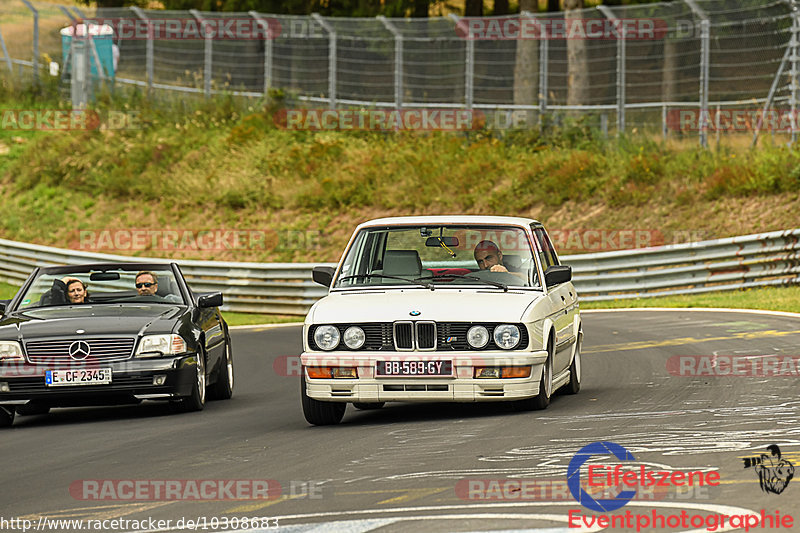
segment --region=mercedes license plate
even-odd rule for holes
[[[104,384],[110,384],[112,376],[111,368],[92,368],[90,369],[49,370],[45,371],[45,382],[47,386],[62,386],[81,385]]]

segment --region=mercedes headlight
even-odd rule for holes
[[[340,339],[340,333],[336,327],[328,325],[319,326],[315,329],[314,336],[314,340],[317,346],[323,350],[328,351],[332,350],[338,346]]]
[[[508,324],[503,324],[496,327],[495,328],[493,333],[495,344],[502,349],[512,349],[517,346],[520,340],[520,333],[519,329],[516,325]]]
[[[4,361],[23,360],[23,356],[20,344],[16,341],[0,341],[0,361]]]
[[[482,348],[486,346],[489,340],[489,334],[487,328],[480,326],[474,326],[469,329],[467,333],[467,341],[471,347],[476,348]]]
[[[174,334],[167,334],[163,335],[148,335],[141,338],[135,356],[143,358],[150,357],[158,357],[164,355],[173,355],[187,352],[187,343],[180,335]]]
[[[344,343],[349,349],[359,349],[364,345],[366,338],[363,329],[357,326],[351,326],[345,330],[343,337]]]

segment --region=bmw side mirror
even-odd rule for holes
[[[315,266],[312,270],[312,277],[313,281],[317,283],[326,287],[330,287],[332,282],[333,276],[335,272],[335,268],[327,266]]]
[[[2,299],[4,300],[0,300],[0,315],[4,314],[8,305],[11,301],[10,299]]]
[[[558,285],[567,282],[571,280],[571,266],[565,265],[551,265],[545,272],[545,282],[547,287]]]
[[[219,307],[223,305],[223,296],[221,292],[213,292],[199,295],[197,299],[198,301],[198,307],[203,308],[208,308]]]

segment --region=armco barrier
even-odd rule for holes
[[[182,271],[195,292],[223,291],[225,304],[221,309],[229,311],[293,315],[304,315],[315,301],[327,293],[326,289],[311,280],[311,268],[317,264],[301,263],[243,263],[210,261],[178,260]],[[171,262],[171,259],[135,257],[67,250],[0,239],[0,281],[21,285],[35,266],[125,261],[150,262]]]
[[[723,239],[639,249],[577,255],[561,256],[561,262],[573,266],[574,282],[583,301],[593,301],[729,290],[751,287],[800,283],[800,228]],[[245,312],[296,315],[304,315],[314,302],[326,293],[325,288],[312,282],[310,269],[318,263],[240,263],[209,261],[180,260],[181,268],[193,289],[198,292],[221,291],[226,295],[223,310]],[[133,257],[67,250],[0,239],[0,280],[20,285],[35,266],[116,261],[170,262],[170,259]]]

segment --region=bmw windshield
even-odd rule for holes
[[[539,288],[540,284],[528,237],[522,228],[507,226],[463,225],[380,227],[362,229],[356,236],[345,257],[342,267],[333,288],[366,287],[396,285],[420,286],[425,288],[473,285],[505,289],[509,286]]]

